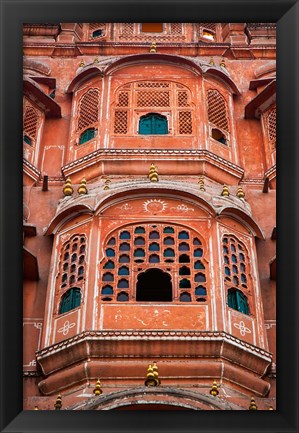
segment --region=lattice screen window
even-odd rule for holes
[[[208,120],[216,126],[226,132],[229,132],[229,126],[227,110],[227,105],[225,100],[218,90],[214,89],[210,89],[208,92]]]
[[[198,36],[211,42],[215,42],[216,40],[216,23],[199,23],[198,26]]]
[[[81,287],[85,277],[86,269],[86,264],[85,260],[86,254],[86,239],[85,235],[74,235],[69,241],[65,242],[61,250],[59,266],[59,271],[57,277],[58,287],[60,292],[64,292],[70,288],[74,286]]]
[[[97,39],[102,37],[105,36],[106,30],[106,24],[104,23],[90,23],[89,26],[88,39],[91,40]]]
[[[171,34],[177,35],[181,35],[182,33],[183,27],[182,23],[171,23],[170,26],[171,30]]]
[[[77,131],[81,131],[89,127],[93,126],[98,121],[99,115],[100,92],[97,88],[92,88],[87,91],[81,98],[79,104],[79,114],[78,118]]]
[[[36,142],[39,124],[40,124],[40,119],[38,111],[31,106],[27,105],[25,111],[23,121],[23,125],[24,141],[28,144],[32,145]]]
[[[132,133],[132,135],[136,134],[136,130],[141,131],[138,127],[134,130],[128,131],[129,115],[133,120],[130,122],[132,130],[134,124],[133,117],[137,111],[138,118],[143,117],[150,113],[154,113],[159,116],[169,116],[170,122],[175,122],[172,134],[188,135],[193,133],[193,107],[191,103],[191,95],[190,91],[186,86],[172,82],[166,81],[140,81],[121,87],[116,94],[116,99],[114,117],[114,134],[121,134]],[[178,109],[184,107],[184,111]],[[134,123],[137,125],[139,120]]]
[[[122,26],[122,33],[125,35],[133,35],[134,33],[134,23],[123,23]]]
[[[274,108],[272,108],[267,115],[267,125],[268,139],[270,143],[273,147],[276,147],[276,107]]]
[[[206,302],[208,298],[207,291],[208,281],[207,265],[204,255],[204,248],[199,235],[195,232],[182,226],[156,223],[149,224],[131,225],[114,231],[105,242],[104,251],[104,257],[100,265],[100,288],[102,302],[117,301],[130,301],[136,299],[136,301],[193,302]],[[156,287],[165,287],[165,292],[160,295],[152,289]],[[153,288],[147,287],[149,281]]]
[[[192,134],[192,121],[191,112],[189,111],[179,111],[178,116],[179,114],[179,134],[183,135],[188,134]]]
[[[223,262],[223,275],[227,291],[228,306],[246,314],[251,314],[253,309],[252,298],[250,287],[249,262],[248,253],[243,243],[233,236],[225,235],[222,240]]]

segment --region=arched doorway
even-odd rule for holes
[[[172,289],[171,276],[167,273],[158,268],[152,268],[154,269],[149,269],[143,272],[138,275],[136,290],[136,301],[149,302],[172,302]]]

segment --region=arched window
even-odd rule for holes
[[[78,285],[80,280],[84,280],[85,268],[85,255],[86,241],[85,236],[81,236],[80,241],[77,235],[75,235],[68,241],[63,245],[61,252],[58,279],[61,288],[65,288],[68,280],[71,285],[75,284]],[[74,252],[70,255],[70,251],[77,251],[78,249],[84,253],[79,255]],[[63,276],[59,278],[59,275]]]
[[[59,314],[61,314],[69,311],[74,309],[79,306],[80,306],[81,302],[81,292],[79,288],[71,288],[71,289],[64,293],[61,299],[59,310]]]
[[[172,289],[171,278],[169,274],[157,268],[147,270],[143,273],[139,274],[137,283],[136,294],[136,301],[151,302],[172,302]]]
[[[95,128],[90,128],[98,121],[99,115],[100,91],[96,88],[90,88],[81,98],[79,104],[79,110],[77,126],[77,130],[80,131],[84,130],[85,131]],[[87,135],[92,133],[93,132],[88,132]],[[87,141],[87,139],[84,140]]]
[[[23,122],[23,128],[24,134],[23,138],[26,144],[33,145],[36,141],[39,123],[39,118],[38,111],[32,107],[28,105],[25,110]]]
[[[249,289],[249,282],[244,270],[249,270],[249,265],[245,247],[236,237],[226,235],[223,239],[223,259],[224,265],[223,269],[224,275],[224,280],[227,288],[227,303],[229,307],[241,312],[245,314],[249,314],[249,304],[248,296],[250,296]]]
[[[127,295],[129,301],[139,300],[158,302],[159,298],[155,286],[161,290],[161,302],[185,302],[187,298],[192,302],[207,302],[208,267],[204,257],[204,247],[197,233],[187,227],[180,225],[149,222],[141,224],[129,224],[114,230],[105,242],[104,249],[105,255],[100,264],[99,274],[100,276],[99,289],[108,284],[112,289],[113,293],[103,293],[102,301],[121,301],[122,297],[117,296],[121,290]],[[154,296],[142,294],[143,290],[147,291],[146,286]],[[195,290],[201,285],[202,290]],[[186,292],[188,296],[180,296]],[[164,291],[164,286],[169,289]]]
[[[158,113],[150,113],[144,116],[141,116],[139,123],[139,128],[138,133],[140,134],[147,135],[151,135],[168,134],[168,124],[167,119],[165,116],[157,114]]]
[[[218,141],[223,144],[227,144],[227,139],[229,132],[229,124],[228,117],[227,104],[225,99],[218,90],[214,89],[209,89],[207,98],[208,114],[208,119],[212,127],[211,130],[211,134],[212,138]]]

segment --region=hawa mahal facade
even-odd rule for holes
[[[275,254],[276,126],[276,47],[275,24],[266,23],[61,23],[24,25],[23,167],[24,297],[23,323],[24,335],[24,409],[55,410],[163,409],[168,410],[247,410],[255,404],[259,410],[275,409],[276,360],[275,356],[276,310],[275,299],[276,262]]]

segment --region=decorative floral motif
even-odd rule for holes
[[[64,322],[63,327],[61,327],[58,331],[58,333],[63,333],[61,334],[66,335],[68,334],[70,329],[74,327],[77,324],[73,323],[70,323],[68,320]]]
[[[244,322],[245,321],[241,321],[238,323],[234,323],[233,326],[238,329],[239,329],[240,333],[241,336],[245,336],[247,332],[248,333],[251,333],[251,330],[248,328],[246,326]]]

